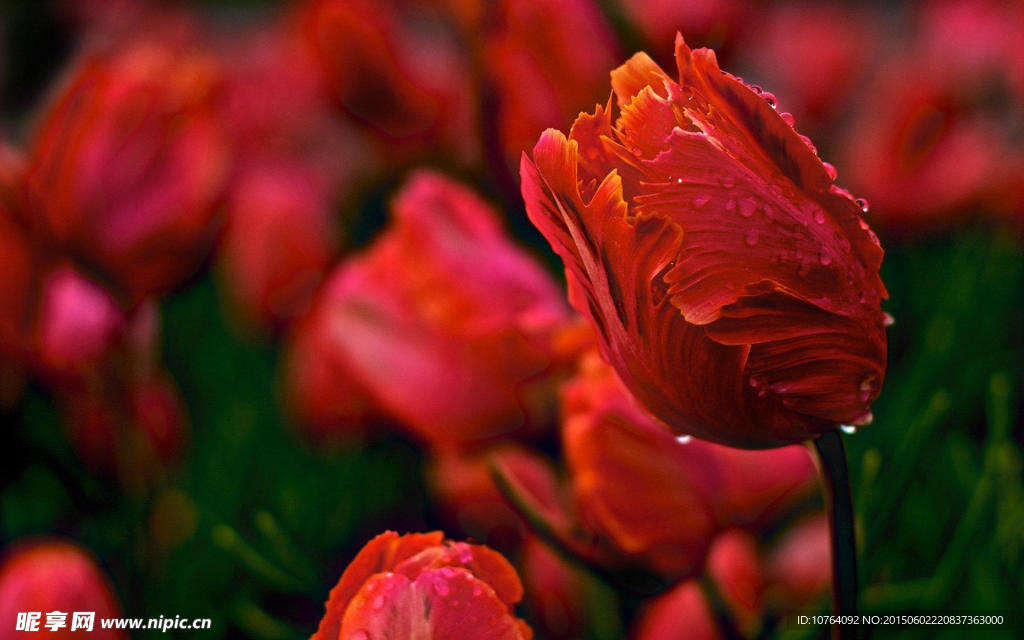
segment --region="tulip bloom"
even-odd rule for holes
[[[390,531],[373,538],[355,557],[331,592],[324,617],[311,640],[374,640],[386,638],[420,638],[424,639],[483,638],[498,640],[529,640],[533,635],[528,626],[514,615],[513,608],[523,595],[522,585],[514,569],[502,555],[484,546],[444,540],[442,532],[400,535]]]
[[[74,543],[57,540],[42,540],[14,546],[7,554],[0,566],[0,632],[3,638],[14,637],[19,612],[42,612],[37,631],[48,638],[76,638],[85,635],[101,640],[121,640],[128,637],[124,631],[100,628],[99,619],[121,616],[120,607],[109,582],[90,554]],[[91,633],[85,634],[80,630],[71,633],[72,615],[74,611],[95,612],[95,621]],[[55,611],[66,613],[65,626],[56,630],[46,629],[46,613]]]
[[[206,55],[192,51],[180,51],[158,40],[138,42],[117,51],[84,55],[46,112],[31,144],[26,175],[30,221],[40,223],[49,242],[72,255],[114,289],[119,299],[129,307],[148,295],[173,288],[192,275],[212,245],[217,227],[215,213],[227,167],[226,149],[215,118],[213,99],[217,81],[216,67]]]
[[[774,109],[775,99],[720,71],[713,51],[690,49],[679,37],[675,51],[680,80],[672,80],[645,54],[639,53],[611,74],[620,114],[613,125],[610,106],[579,116],[568,137],[549,129],[520,165],[528,214],[565,262],[571,301],[598,329],[602,352],[640,402],[655,416],[681,433],[741,448],[765,448],[807,440],[842,423],[865,424],[885,373],[886,341],[881,300],[888,295],[878,275],[883,250],[861,216],[862,205],[832,183],[833,171]]]
[[[433,445],[455,447],[516,434],[535,434],[549,425],[557,404],[554,382],[561,368],[557,340],[572,317],[555,285],[538,265],[505,235],[493,210],[469,190],[435,173],[417,173],[394,199],[394,221],[369,250],[344,262],[326,281],[314,302],[316,319],[311,328],[326,335],[322,357],[338,364],[336,370],[345,372],[345,389],[364,390],[381,410]]]

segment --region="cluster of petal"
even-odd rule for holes
[[[332,591],[326,605],[326,614],[311,640],[383,640],[387,638],[415,638],[445,640],[476,638],[483,640],[529,640],[533,635],[528,626],[514,615],[513,608],[523,595],[522,585],[512,565],[500,554],[484,546],[444,540],[442,532],[400,535],[391,531],[381,534],[366,544],[349,565]]]
[[[549,129],[520,165],[528,214],[566,264],[570,302],[597,327],[603,354],[637,398],[651,413],[676,430],[730,446],[761,449],[805,440],[842,423],[867,423],[885,371],[886,342],[881,301],[887,294],[878,274],[883,252],[851,195],[832,184],[832,174],[813,149],[774,109],[774,96],[759,93],[719,69],[713,51],[692,50],[679,37],[675,51],[680,80],[672,80],[646,54],[638,54],[611,74],[620,114],[613,125],[610,106],[579,117],[568,136]]]
[[[346,373],[346,385],[363,390],[381,410],[433,445],[455,447],[519,433],[533,433],[547,425],[558,404],[552,378],[558,370],[557,335],[570,316],[559,291],[540,266],[508,239],[492,209],[468,189],[433,172],[416,173],[393,200],[393,221],[368,250],[345,261],[329,277],[318,294],[312,322],[302,326],[323,335],[324,356]]]
[[[217,228],[215,212],[227,168],[226,146],[217,125],[213,103],[217,82],[217,67],[205,53],[180,49],[158,39],[133,42],[119,49],[90,51],[81,57],[46,110],[30,144],[26,170],[27,220],[39,225],[49,244],[74,256],[114,289],[121,302],[131,306],[148,295],[169,290],[194,273],[210,248]]]
[[[70,638],[83,636],[82,631],[70,632],[71,612],[94,612],[96,621],[93,632],[87,635],[101,640],[124,640],[128,636],[121,630],[99,628],[98,619],[120,616],[120,606],[108,580],[90,553],[76,544],[52,538],[21,542],[11,546],[0,563],[0,623],[3,637],[14,637],[19,612],[64,612],[68,615],[67,626],[54,632],[44,629],[45,618],[40,621],[40,632],[50,638]]]

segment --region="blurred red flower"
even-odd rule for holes
[[[669,580],[695,576],[702,570],[710,543],[723,527],[762,528],[772,526],[814,494],[816,474],[809,454],[802,446],[781,447],[770,451],[745,451],[697,440],[677,440],[666,427],[647,414],[634,400],[610,366],[593,353],[582,359],[579,374],[563,386],[563,444],[576,506],[586,526],[606,545]]]
[[[652,413],[678,431],[732,446],[762,448],[802,441],[842,423],[866,424],[885,371],[886,341],[881,300],[888,295],[877,273],[883,256],[877,240],[860,216],[861,204],[833,184],[830,169],[816,155],[810,142],[795,132],[773,109],[774,96],[757,92],[719,69],[713,51],[692,50],[679,38],[676,53],[680,81],[673,81],[644,54],[638,54],[611,75],[621,114],[613,127],[609,108],[578,118],[568,139],[559,131],[547,130],[521,166],[524,199],[530,216],[565,262],[572,304],[591,319],[600,334],[602,351],[637,398]]]
[[[516,443],[504,442],[479,451],[467,452],[451,449],[434,452],[427,466],[427,481],[432,494],[438,500],[440,514],[462,534],[503,551],[519,548],[529,536],[528,527],[506,501],[492,479],[490,465],[496,462],[507,468],[543,507],[558,511],[566,510],[566,500],[553,467],[542,455]]]
[[[484,28],[486,35],[486,70],[494,95],[498,134],[510,166],[536,141],[536,133],[548,127],[566,128],[579,113],[581,105],[592,105],[606,100],[608,71],[620,56],[614,35],[592,0],[505,0],[491,4],[485,3]]]
[[[814,605],[814,601],[828,594],[830,575],[829,537],[824,515],[815,515],[783,534],[783,538],[766,550],[751,533],[735,529],[724,532],[716,538],[709,555],[707,578],[721,597],[722,612],[714,612],[701,582],[694,580],[682,582],[670,591],[648,602],[636,622],[631,637],[637,640],[688,640],[692,638],[714,640],[731,636],[723,630],[720,615],[727,616],[731,625],[744,637],[756,637],[762,630],[766,615],[785,617]]]
[[[840,144],[845,176],[871,200],[878,222],[897,231],[930,230],[981,217],[1005,219],[1024,210],[1024,155],[1019,138],[1024,126],[1024,45],[1019,35],[1024,29],[1024,8],[1016,3],[961,1],[924,3],[915,19],[916,31],[887,56],[888,64],[877,75],[870,89],[872,98],[858,110]]]
[[[247,321],[272,326],[283,323],[306,310],[337,248],[337,233],[327,180],[311,167],[299,161],[282,160],[247,169],[234,182],[227,207],[227,223],[217,257],[222,277],[234,303]]]
[[[299,6],[296,16],[297,25],[320,70],[327,91],[346,114],[379,136],[387,148],[388,157],[398,160],[427,151],[443,150],[463,160],[472,159],[477,152],[476,99],[468,60],[457,48],[455,39],[442,20],[428,12],[412,10],[404,3],[387,0],[376,2],[365,0],[309,0]]]
[[[312,640],[400,638],[446,639],[455,638],[485,638],[497,640],[529,640],[533,635],[526,623],[515,617],[513,608],[523,595],[522,585],[512,565],[500,554],[484,546],[444,540],[442,532],[400,535],[388,531],[371,540],[355,557],[331,592],[326,612]]]
[[[27,168],[28,220],[42,225],[48,242],[71,256],[112,287],[120,301],[130,306],[150,294],[169,290],[194,273],[211,246],[217,227],[215,212],[227,166],[226,148],[215,118],[213,99],[218,71],[209,56],[156,39],[135,41],[116,50],[90,52],[81,57],[41,118],[41,124],[31,142]]]
[[[535,433],[550,425],[556,406],[555,377],[559,371],[558,336],[571,317],[557,288],[544,271],[505,235],[493,210],[466,188],[432,172],[415,173],[393,201],[394,220],[369,250],[344,262],[320,289],[312,324],[303,324],[303,330],[321,332],[324,357],[346,372],[345,385],[364,390],[384,412],[433,445],[453,447],[516,434]]]
[[[7,550],[0,569],[0,638],[24,637],[22,633],[15,631],[19,612],[40,612],[38,631],[51,638],[75,638],[83,635],[81,629],[71,633],[72,613],[78,611],[95,613],[95,623],[89,636],[102,640],[121,640],[128,637],[124,631],[100,628],[99,619],[121,616],[121,609],[110,583],[90,553],[76,544],[58,539],[40,539],[18,542]],[[67,613],[66,626],[52,631],[46,627],[46,613],[55,611]]]

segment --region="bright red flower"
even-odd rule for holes
[[[482,640],[529,640],[533,635],[526,623],[515,617],[513,608],[523,595],[523,589],[515,570],[502,555],[484,546],[444,540],[441,532],[400,535],[389,531],[374,538],[357,554],[332,591],[326,606],[326,614],[312,640],[382,640],[386,638],[417,638],[443,640],[478,638]]]
[[[323,357],[345,365],[347,381],[366,391],[384,412],[437,446],[459,446],[514,434],[535,433],[549,425],[556,406],[555,377],[559,372],[558,336],[571,317],[554,284],[542,269],[505,235],[493,210],[467,189],[437,174],[423,172],[413,176],[393,201],[394,221],[369,250],[344,262],[321,288],[316,305],[326,339]]]
[[[29,220],[40,222],[50,243],[69,253],[115,289],[120,300],[131,305],[147,295],[173,288],[194,272],[212,244],[216,229],[215,209],[227,167],[226,149],[216,122],[212,100],[218,71],[207,56],[154,39],[136,42],[111,52],[93,52],[80,60],[42,118],[42,123],[31,142],[27,173]]]
[[[18,612],[42,612],[37,631],[49,638],[77,638],[83,635],[81,629],[71,633],[72,613],[76,611],[95,612],[95,622],[91,633],[85,634],[100,640],[123,640],[128,635],[119,630],[100,628],[99,619],[121,616],[121,609],[110,583],[89,552],[74,543],[53,538],[15,544],[5,555],[0,568],[0,637],[7,639],[26,635],[15,631]],[[54,632],[46,628],[46,613],[54,611],[67,613],[66,626]]]
[[[572,304],[591,319],[600,336],[602,351],[640,402],[658,418],[683,433],[737,447],[764,448],[806,440],[841,423],[867,423],[885,371],[886,342],[881,301],[887,294],[878,274],[883,252],[861,216],[861,205],[832,183],[830,169],[774,109],[774,96],[758,93],[718,68],[713,51],[691,49],[679,38],[676,53],[680,81],[674,81],[642,52],[611,74],[620,114],[613,126],[609,107],[578,118],[568,139],[559,131],[547,130],[521,166],[524,196],[530,217],[565,262]]]

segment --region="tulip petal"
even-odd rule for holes
[[[475,577],[468,570],[444,567],[422,573],[414,581],[402,574],[386,573],[371,578],[353,599],[345,614],[338,637],[359,640],[382,640],[390,638],[415,638],[425,640],[457,640],[465,638],[484,640],[528,640],[532,634],[510,614],[507,608],[487,583]]]

